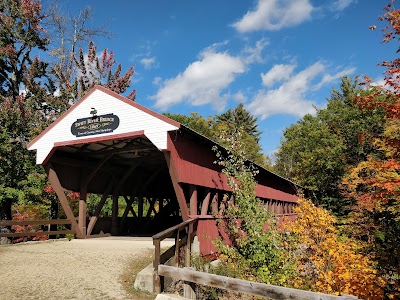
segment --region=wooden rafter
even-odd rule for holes
[[[76,150],[75,153],[80,153],[84,151],[89,145],[90,147],[90,144],[85,144],[83,145]]]
[[[88,184],[94,176],[105,163],[111,158],[113,154],[112,153],[103,157],[96,165],[92,170],[86,177],[85,182],[86,185],[88,185]]]

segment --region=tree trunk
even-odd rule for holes
[[[11,207],[12,203],[12,199],[4,199],[2,203],[0,205],[0,220],[11,220],[12,218]],[[0,226],[0,232],[5,233],[10,233],[11,231],[11,227],[7,226]],[[11,240],[9,238],[5,237],[1,237],[0,240],[0,245],[6,244],[10,244]]]

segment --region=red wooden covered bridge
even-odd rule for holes
[[[44,167],[68,219],[72,221],[72,229],[78,238],[85,238],[101,231],[117,235],[132,235],[142,233],[155,233],[191,218],[199,217],[197,232],[202,254],[212,253],[215,249],[210,241],[219,235],[214,216],[218,211],[220,202],[229,192],[221,167],[215,164],[215,153],[211,150],[215,143],[185,126],[164,116],[154,112],[101,86],[96,86],[28,145],[28,149],[37,151],[36,162]],[[259,167],[256,191],[258,197],[263,200],[269,208],[279,215],[290,215],[297,200],[297,187],[294,183]],[[80,192],[79,207],[79,215],[75,216],[66,195],[69,191]],[[92,212],[87,210],[87,193],[100,195],[100,202]],[[112,204],[112,215],[107,218],[99,218],[103,205],[111,198]],[[124,199],[126,203],[125,209],[122,213],[118,199]]]

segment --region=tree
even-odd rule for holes
[[[94,44],[90,42],[87,56],[81,48],[77,54],[72,53],[74,68],[80,72],[75,74],[79,78],[75,81],[70,82],[70,74],[63,75],[62,68],[57,69],[57,64],[52,66],[47,62],[40,60],[39,56],[46,57],[49,40],[45,34],[44,23],[45,16],[41,12],[40,0],[1,0],[0,5],[0,143],[0,219],[11,219],[11,207],[13,203],[24,201],[29,202],[42,201],[43,190],[46,185],[46,177],[41,169],[35,164],[34,153],[26,150],[26,144],[37,135],[62,112],[66,110],[74,102],[96,84],[104,85],[118,93],[123,93],[129,85],[133,70],[132,66],[124,75],[121,75],[122,66],[118,65],[114,70],[115,61],[113,52],[106,49],[102,52],[101,58],[98,57]],[[129,96],[134,99],[134,92]]]
[[[256,196],[255,190],[256,184],[254,177],[258,172],[254,165],[246,160],[246,156],[240,130],[232,135],[228,132],[221,132],[220,139],[224,141],[227,149],[220,149],[217,145],[213,149],[216,153],[218,164],[223,167],[222,171],[226,176],[228,185],[232,191],[232,199],[227,194],[220,207],[221,215],[225,216],[220,220],[233,245],[229,246],[218,240],[215,242],[221,253],[234,263],[244,278],[255,280],[270,284],[283,285],[288,285],[296,273],[294,269],[294,257],[292,252],[287,250],[284,245],[288,243],[285,235],[281,234],[277,224],[277,220],[264,204]]]
[[[102,85],[119,94],[124,93],[129,86],[134,72],[133,65],[126,71],[124,75],[121,75],[122,69],[122,65],[118,64],[113,72],[113,68],[116,62],[114,59],[114,52],[107,49],[104,49],[101,54],[101,58],[96,54],[97,48],[92,42],[89,42],[88,48],[87,59],[86,61],[82,47],[79,51],[79,57],[74,56],[75,63],[80,73],[78,77],[74,82],[72,86],[72,92],[68,95],[75,96],[79,99],[96,85]],[[134,89],[127,97],[128,99],[135,100],[136,91]],[[64,83],[68,86],[67,82]]]
[[[51,107],[56,117],[69,108],[71,104],[76,102],[88,91],[95,85],[103,85],[115,92],[120,93],[124,93],[129,86],[134,70],[132,65],[122,76],[122,68],[121,64],[115,66],[114,52],[104,48],[101,54],[97,54],[97,48],[92,40],[101,37],[110,37],[111,33],[106,30],[104,26],[94,26],[89,21],[94,18],[90,7],[86,6],[76,15],[70,15],[64,11],[56,2],[50,2],[47,8],[46,12],[48,16],[46,24],[46,28],[52,38],[50,46],[49,53],[54,59],[50,63],[50,70],[57,92]],[[134,100],[136,93],[134,89],[127,97]],[[89,49],[85,52],[82,48],[87,45]]]
[[[243,104],[239,104],[234,110],[230,109],[223,114],[212,117],[205,118],[192,111],[189,117],[181,114],[165,114],[166,116],[175,120],[187,126],[210,139],[226,147],[224,140],[221,140],[219,136],[221,132],[226,132],[233,136],[239,136],[237,133],[240,132],[240,138],[242,139],[242,145],[244,148],[244,154],[247,159],[261,166],[268,166],[262,153],[261,147],[259,143],[261,132],[258,130],[257,119],[248,112],[243,106]]]
[[[285,229],[295,235],[295,243],[297,260],[298,276],[294,282],[294,286],[297,288],[309,289],[314,291],[333,294],[348,294],[355,295],[363,299],[383,299],[384,293],[383,287],[387,284],[387,279],[383,276],[373,267],[375,263],[370,257],[358,253],[359,246],[355,241],[339,235],[335,225],[337,221],[335,217],[329,212],[314,205],[311,201],[301,198],[298,202],[298,206],[294,209],[298,215],[295,221],[291,222],[285,224]]]
[[[354,232],[361,239],[365,241],[364,251],[375,255],[381,271],[392,281],[392,285],[387,288],[387,293],[400,295],[400,240],[399,236],[400,224],[400,86],[399,82],[400,58],[390,61],[384,61],[380,65],[386,68],[383,86],[371,86],[371,79],[366,76],[364,84],[373,91],[368,95],[359,95],[355,99],[359,106],[367,111],[383,109],[385,117],[385,124],[383,132],[376,136],[373,143],[379,151],[378,155],[369,155],[367,160],[358,164],[343,181],[344,189],[348,196],[357,200],[356,212],[351,216],[356,224]],[[385,7],[385,13],[380,19],[388,24],[383,29],[384,35],[383,44],[400,40],[400,10],[396,9],[393,1]],[[372,25],[371,29],[376,28]]]
[[[224,113],[220,115],[216,116],[216,123],[222,123],[226,124],[229,129],[229,131],[234,132],[237,128],[241,128],[243,131],[251,136],[253,136],[256,142],[259,143],[261,133],[258,128],[257,122],[257,118],[252,115],[245,109],[243,104],[241,103],[234,109],[229,109]]]
[[[368,111],[362,110],[353,100],[356,94],[368,95],[372,91],[360,89],[357,81],[353,81],[347,77],[343,77],[340,91],[333,89],[326,108],[317,111],[315,116],[307,115],[295,124],[285,130],[284,137],[277,155],[275,170],[282,175],[291,179],[313,192],[315,196],[314,200],[338,215],[346,215],[350,209],[351,199],[345,199],[341,193],[340,186],[342,178],[350,167],[366,159],[369,154],[378,152],[372,142],[373,138],[383,130],[383,112],[379,109]]]
[[[91,26],[90,20],[94,18],[91,8],[87,5],[80,11],[78,15],[71,15],[62,10],[60,6],[57,2],[53,1],[46,8],[47,21],[46,26],[52,40],[50,49],[50,54],[56,59],[51,65],[56,65],[57,74],[64,77],[63,81],[72,82],[72,78],[76,73],[77,69],[74,61],[74,57],[77,53],[79,49],[86,45],[96,37],[109,37],[111,36],[110,32],[106,30],[104,26]]]
[[[177,114],[165,113],[164,115],[186,126],[210,139],[214,141],[216,140],[213,131],[213,127],[215,123],[212,117],[205,118],[196,112],[191,112],[189,116],[181,114]]]
[[[44,34],[44,30],[41,26],[44,15],[41,14],[40,1],[14,0],[2,0],[0,4],[0,96],[0,219],[11,219],[11,206],[13,202],[23,199],[36,200],[41,193],[40,184],[44,178],[34,163],[33,154],[27,151],[26,144],[37,132],[42,126],[42,121],[46,119],[41,105],[48,99],[48,89],[51,85],[46,76],[46,70],[47,64],[34,55],[46,49],[49,41]]]

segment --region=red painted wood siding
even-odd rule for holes
[[[221,167],[213,162],[217,159],[212,149],[213,143],[184,132],[183,134],[174,131],[168,133],[167,147],[174,159],[178,174],[178,182],[185,183],[221,190],[229,191],[230,189],[227,185],[226,177],[221,171]],[[259,198],[272,199],[290,202],[297,202],[296,191],[292,183],[265,170],[261,170],[256,178],[258,184],[256,188],[256,193]]]
[[[214,240],[219,237],[223,240],[226,245],[231,245],[229,238],[223,229],[223,226],[219,225],[218,227],[215,217],[211,216],[200,216],[198,221],[197,234],[200,244],[200,252],[202,256],[210,255],[218,252],[218,250],[213,243],[213,239]],[[281,214],[276,216],[278,217],[280,222],[284,220],[295,221],[297,214]],[[267,226],[265,229],[267,230]]]
[[[229,238],[224,231],[222,227],[218,228],[216,220],[213,216],[203,217],[198,220],[197,235],[199,240],[200,246],[200,252],[202,256],[213,254],[218,252],[218,249],[214,245],[212,241],[219,237],[223,240],[226,245],[231,245]]]

